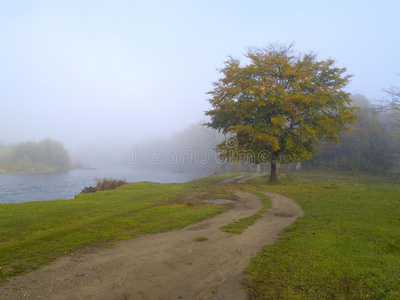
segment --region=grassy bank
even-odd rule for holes
[[[11,276],[35,269],[61,256],[85,248],[88,252],[99,246],[109,245],[118,240],[131,238],[139,234],[155,233],[180,228],[210,217],[226,210],[230,205],[213,205],[199,201],[203,199],[223,198],[234,199],[234,195],[223,187],[206,188],[216,182],[225,178],[230,175],[219,175],[183,184],[161,184],[145,182],[127,184],[115,190],[104,191],[88,194],[79,194],[76,199],[68,200],[58,200],[0,205],[0,282]]]
[[[365,176],[356,177],[346,174],[314,173],[304,173],[294,178],[291,178],[276,185],[266,185],[264,178],[255,178],[250,182],[262,189],[286,195],[299,203],[305,212],[305,216],[298,219],[297,223],[288,228],[278,241],[273,245],[265,246],[262,252],[252,260],[251,266],[246,271],[245,287],[251,299],[400,299],[400,185],[389,182],[384,178]]]

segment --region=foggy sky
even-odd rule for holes
[[[221,68],[228,55],[241,59],[248,46],[262,47],[272,42],[295,43],[295,48],[303,52],[314,51],[319,53],[319,59],[336,58],[338,67],[346,67],[354,76],[347,92],[360,93],[372,100],[384,97],[381,89],[400,84],[400,60],[398,54],[400,47],[398,15],[400,8],[399,1],[266,1],[213,0],[191,1],[132,1],[126,0],[98,1],[79,1],[75,0],[55,1],[0,1],[0,142],[5,143],[52,138],[63,142],[66,147],[73,151],[93,145],[127,145],[149,138],[169,135],[184,128],[189,123],[204,120],[204,111],[210,109],[205,92],[212,90],[212,82],[220,78],[216,68]]]

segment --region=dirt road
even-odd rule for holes
[[[61,258],[47,266],[23,276],[12,278],[0,287],[0,299],[118,299],[148,299],[153,300],[168,299],[245,299],[246,295],[241,290],[241,282],[243,278],[243,270],[249,265],[251,257],[261,250],[263,245],[273,243],[283,229],[303,214],[301,208],[290,199],[274,193],[265,193],[272,199],[272,207],[262,218],[240,235],[221,232],[218,228],[231,222],[254,214],[262,207],[256,195],[238,191],[239,200],[235,208],[223,214],[179,230],[159,234],[147,235],[116,243],[113,247],[88,254],[75,254]],[[193,239],[200,236],[208,237],[208,241],[196,243]]]

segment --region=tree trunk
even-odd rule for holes
[[[276,182],[277,180],[276,163],[271,163],[271,169],[270,178],[270,182]]]

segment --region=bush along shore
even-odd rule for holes
[[[127,183],[125,179],[121,180],[109,178],[95,178],[97,184],[96,187],[88,186],[90,187],[84,187],[84,189],[80,192],[83,193],[93,193],[97,191],[112,190],[117,188]]]

